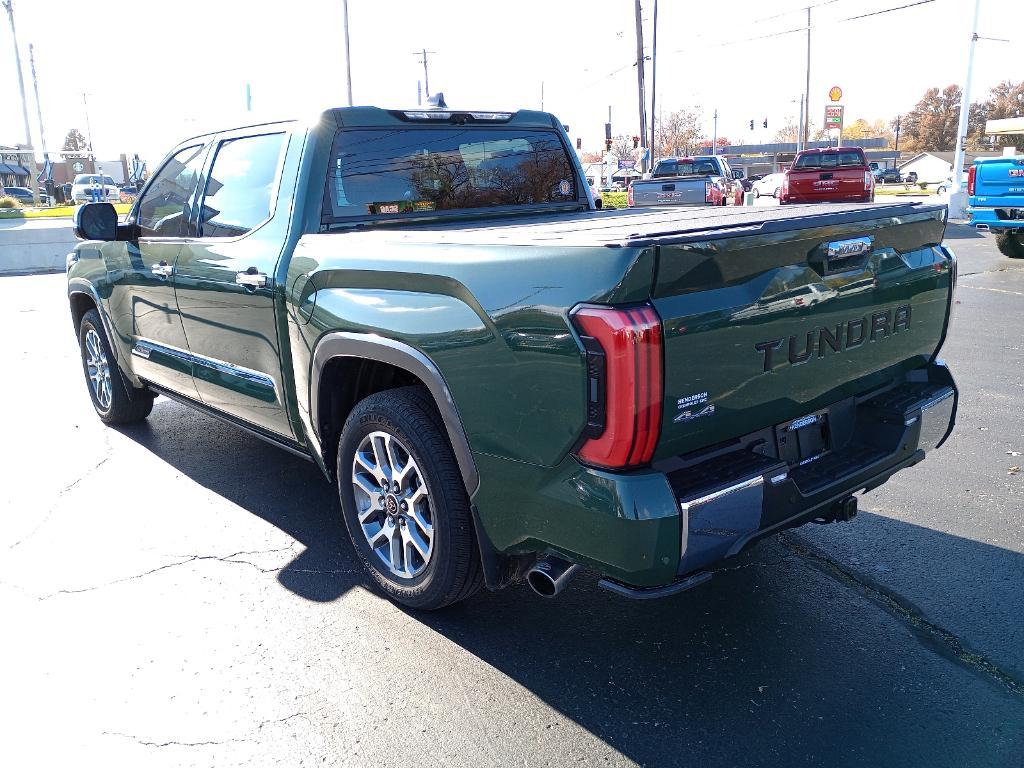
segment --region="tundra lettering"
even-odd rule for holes
[[[788,340],[788,361],[790,365],[799,365],[811,359],[815,347],[814,339],[817,335],[817,358],[824,358],[826,346],[836,352],[855,348],[863,344],[870,328],[870,342],[882,339],[901,330],[909,330],[911,315],[911,306],[907,304],[891,309],[872,313],[869,321],[867,316],[850,320],[845,325],[846,329],[845,342],[843,336],[843,323],[837,324],[833,331],[826,327],[821,327],[807,332],[805,336],[791,335]],[[770,372],[773,368],[773,352],[784,344],[783,338],[755,343],[754,350],[763,353],[763,372]],[[803,347],[802,351],[798,351],[798,346],[802,341]]]

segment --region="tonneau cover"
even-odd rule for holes
[[[781,207],[720,207],[697,208],[675,207],[605,211],[592,211],[544,216],[494,218],[381,226],[358,231],[362,236],[393,241],[481,245],[534,245],[599,246],[619,247],[733,236],[794,230],[889,216],[902,216],[936,210],[942,206],[902,202],[873,204],[797,205]]]

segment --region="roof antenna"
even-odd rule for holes
[[[427,102],[429,107],[439,109],[447,109],[448,105],[446,104],[443,92],[437,92],[435,95],[428,97]]]

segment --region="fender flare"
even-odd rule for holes
[[[106,312],[98,292],[92,283],[81,278],[70,278],[68,285],[68,301],[76,294],[88,296],[93,302],[104,326],[115,360],[118,360],[118,351],[117,346],[114,342],[115,338],[113,326]]]
[[[435,364],[423,353],[410,345],[380,335],[337,331],[325,334],[316,345],[312,359],[308,406],[310,421],[318,441],[322,440],[319,430],[319,396],[321,375],[328,361],[341,357],[348,357],[373,360],[389,364],[413,374],[426,385],[441,416],[468,494],[472,498],[479,486],[479,476],[464,428],[453,399],[441,373]]]

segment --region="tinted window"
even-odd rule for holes
[[[235,237],[246,233],[270,217],[272,194],[285,134],[281,133],[235,139],[222,142],[214,159],[203,202],[201,237]]]
[[[376,215],[385,216],[418,212],[567,202],[577,200],[575,170],[558,135],[551,132],[492,128],[407,128],[390,130],[346,130],[338,133],[328,179],[329,212],[336,217]]]
[[[691,176],[718,175],[718,169],[713,160],[696,160],[694,161],[668,161],[659,163],[653,175],[654,178],[676,176]]]
[[[111,176],[103,176],[101,181],[101,177],[98,175],[80,175],[75,177],[74,184],[80,185],[101,184],[106,184],[112,186],[116,185]]]
[[[190,213],[189,202],[196,188],[202,165],[202,146],[194,146],[180,150],[163,166],[151,183],[139,204],[136,220],[142,237],[181,237],[193,234],[189,223]]]
[[[864,155],[856,151],[847,152],[829,152],[804,155],[798,158],[793,167],[799,169],[850,167],[862,167],[866,165],[866,161]]]

